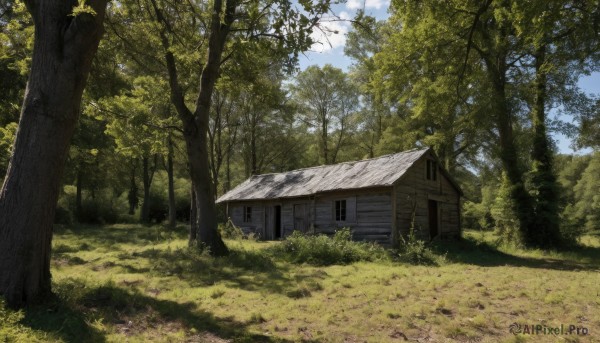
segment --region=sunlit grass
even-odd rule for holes
[[[63,228],[55,234],[52,264],[53,284],[57,297],[40,307],[20,312],[8,311],[0,304],[0,341],[165,342],[285,341],[382,342],[401,340],[438,342],[453,341],[511,342],[526,341],[557,341],[557,337],[514,335],[508,331],[509,324],[577,325],[589,328],[592,335],[585,337],[566,337],[571,341],[599,341],[600,315],[600,241],[597,236],[583,237],[581,250],[563,252],[524,251],[497,246],[493,234],[468,232],[464,241],[437,245],[435,250],[446,255],[441,266],[414,266],[391,261],[361,262],[348,265],[317,266],[292,264],[264,249],[281,243],[240,240],[226,241],[233,253],[226,258],[214,258],[187,247],[185,226],[171,232],[158,226],[118,225],[106,227]]]

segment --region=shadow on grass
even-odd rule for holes
[[[58,338],[66,342],[106,342],[104,334],[89,324],[89,317],[85,313],[59,298],[58,296],[52,295],[51,299],[47,300],[44,304],[30,308],[25,311],[25,316],[21,324],[34,330],[43,332],[49,334],[49,336]]]
[[[127,273],[152,274],[161,276],[176,277],[186,282],[192,287],[205,287],[220,283],[250,291],[277,293],[298,299],[298,294],[309,296],[311,291],[319,290],[319,281],[328,276],[321,270],[298,268],[291,269],[285,264],[276,264],[267,253],[259,250],[247,250],[242,247],[232,246],[227,257],[214,258],[194,248],[167,249],[150,247],[154,243],[162,243],[169,239],[187,239],[186,227],[181,226],[173,231],[158,226],[148,227],[131,224],[109,226],[79,226],[72,230],[64,228],[58,232],[69,244],[60,244],[54,253],[54,264],[74,264],[70,259],[69,253],[78,251],[80,246],[85,243],[85,250],[92,250],[99,247],[118,252],[118,261],[98,262],[92,269],[98,271],[121,267]],[[130,244],[142,248],[148,246],[146,250],[130,252],[120,248],[120,244]],[[147,260],[149,267],[138,267],[139,260]]]
[[[130,244],[141,245],[156,242],[162,243],[168,240],[181,239],[186,238],[188,233],[187,229],[183,224],[174,229],[169,229],[159,225],[149,226],[145,226],[138,224],[117,224],[108,226],[96,225],[80,225],[68,228],[58,225],[55,233],[65,236],[71,235],[86,241],[78,247],[57,246],[59,252],[66,252],[86,250],[90,247],[99,248],[97,247],[108,248],[114,251],[119,250],[114,244]]]
[[[166,334],[180,335],[181,331],[185,332],[186,341],[205,341],[220,342],[224,340],[232,340],[236,342],[287,342],[286,340],[250,332],[247,327],[253,323],[238,322],[232,318],[218,318],[209,312],[197,309],[193,303],[182,304],[173,301],[156,299],[131,290],[126,290],[110,283],[89,289],[81,280],[71,279],[55,285],[58,294],[44,304],[28,310],[21,324],[35,330],[47,333],[48,337],[54,337],[67,342],[106,342],[106,333],[119,333],[127,337],[139,335],[148,338],[154,335],[165,338]],[[100,327],[107,328],[107,332],[102,332],[89,323],[101,322]]]
[[[465,237],[457,241],[445,242],[438,243],[432,246],[433,250],[439,254],[445,254],[447,259],[451,262],[470,264],[489,267],[498,266],[511,266],[571,271],[584,270],[595,270],[600,269],[600,248],[587,246],[579,246],[553,254],[549,257],[525,257],[513,255],[502,251],[492,244],[469,237]]]
[[[293,272],[284,264],[276,264],[265,252],[232,248],[228,257],[213,258],[193,248],[170,250],[149,249],[135,255],[147,258],[153,263],[152,273],[157,273],[162,276],[175,276],[186,281],[193,287],[211,286],[220,282],[236,288],[252,291],[275,293],[283,294],[296,299],[298,292],[309,295],[309,290],[319,290],[318,281],[328,277],[327,273],[322,270],[307,270],[295,268]]]

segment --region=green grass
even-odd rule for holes
[[[463,241],[436,245],[432,249],[444,257],[438,265],[410,265],[388,259],[330,266],[290,263],[288,257],[272,254],[281,243],[240,240],[226,240],[232,252],[227,258],[214,258],[187,248],[185,226],[174,231],[136,225],[115,225],[103,227],[62,228],[54,235],[52,268],[55,296],[44,305],[17,312],[8,310],[0,303],[0,342],[206,342],[294,342],[298,341],[367,342],[409,341],[450,342],[587,342],[600,341],[600,238],[597,234],[584,237],[581,249],[562,252],[523,251],[496,245],[494,235],[467,232]],[[514,321],[521,324],[568,325],[586,326],[591,332],[587,337],[567,337],[512,335],[508,328]]]

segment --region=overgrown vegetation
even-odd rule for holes
[[[431,248],[425,241],[417,238],[413,229],[412,228],[407,236],[400,235],[400,245],[397,254],[397,259],[400,261],[417,265],[437,265],[443,263],[445,259],[444,255],[436,253]]]
[[[556,157],[556,171],[561,197],[557,210],[560,215],[560,233],[563,239],[557,246],[566,248],[576,243],[581,236],[600,229],[600,221],[597,214],[600,210],[596,196],[600,191],[600,187],[597,176],[600,164],[600,154],[596,153],[589,155],[578,156],[560,155]],[[467,200],[463,207],[463,226],[468,229],[490,231],[495,231],[505,243],[517,245],[522,241],[515,216],[510,209],[512,205],[507,184],[502,177],[499,181],[495,181],[493,176],[488,174],[482,174],[479,179],[486,184],[478,193],[471,196],[471,200]]]
[[[306,263],[314,265],[348,264],[360,261],[375,261],[387,258],[386,252],[382,247],[373,243],[363,242],[357,242],[352,240],[352,233],[350,229],[345,228],[336,231],[332,237],[323,234],[313,235],[306,235],[299,232],[295,231],[280,244],[274,246],[270,249],[271,255],[281,258],[293,263],[299,264]]]
[[[600,236],[596,233],[585,236],[579,249],[568,252],[552,252],[523,250],[498,244],[498,235],[488,232],[467,232],[461,241],[424,246],[445,260],[436,264],[413,265],[384,258],[344,264],[324,265],[291,263],[287,256],[272,253],[286,242],[259,242],[243,239],[227,240],[231,255],[217,258],[187,247],[187,228],[181,224],[174,231],[161,226],[143,226],[136,224],[107,226],[58,227],[53,244],[52,271],[55,296],[42,305],[15,312],[0,304],[0,341],[17,342],[253,342],[346,341],[387,342],[406,336],[409,341],[457,341],[506,342],[526,340],[525,335],[515,336],[507,330],[512,322],[527,323],[543,318],[546,326],[572,323],[592,329],[600,325],[600,301],[588,295],[598,293],[597,271],[600,266]],[[304,241],[334,241],[333,237],[302,237]],[[345,229],[340,236],[346,242],[349,234]],[[579,337],[582,342],[595,336]]]

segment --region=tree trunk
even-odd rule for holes
[[[224,193],[228,192],[230,190],[231,186],[231,152],[232,148],[227,154],[226,159],[226,177],[224,187]]]
[[[194,188],[198,214],[197,241],[209,248],[211,255],[220,256],[228,254],[228,250],[217,231],[217,216],[210,172],[207,138],[209,123],[211,102],[215,84],[219,76],[222,55],[231,26],[235,20],[236,0],[214,0],[213,5],[208,43],[208,54],[206,62],[201,73],[200,88],[196,102],[196,110],[192,113],[186,105],[183,91],[178,81],[177,67],[173,53],[169,50],[170,46],[169,40],[165,33],[161,32],[161,42],[165,51],[172,102],[178,113],[183,123],[184,135],[189,163],[191,180]],[[169,29],[167,23],[157,2],[153,0],[152,2],[157,19]]]
[[[324,116],[323,114],[321,124],[322,128],[321,137],[323,146],[322,147],[322,155],[323,153],[324,164],[329,164],[329,160],[328,139],[328,121],[325,114]]]
[[[149,208],[150,194],[150,184],[151,180],[149,166],[149,158],[145,156],[143,159],[143,200],[142,207],[140,213],[140,222],[145,223],[149,223],[150,219],[149,216],[150,206]]]
[[[82,216],[82,180],[83,176],[81,171],[81,167],[79,167],[77,172],[76,187],[76,197],[75,216],[78,221],[79,221]]]
[[[531,182],[534,196],[535,212],[535,218],[530,236],[531,244],[545,248],[556,246],[561,242],[558,216],[559,208],[559,198],[557,182],[553,167],[553,153],[550,148],[546,128],[546,122],[545,108],[547,77],[545,69],[546,47],[543,45],[536,50],[535,59],[536,78],[534,83],[535,91],[534,107],[532,113],[533,139],[532,164],[532,178]]]
[[[510,186],[510,195],[512,211],[516,216],[519,223],[519,230],[524,244],[531,245],[530,238],[533,209],[531,198],[525,188],[522,178],[522,168],[518,156],[512,126],[512,116],[506,95],[506,70],[505,58],[499,57],[494,65],[488,63],[488,71],[492,85],[492,106],[498,132],[499,140],[499,153],[503,168],[506,173]]]
[[[196,197],[193,184],[192,183],[190,193],[190,223],[189,240],[188,245],[193,246],[196,241],[197,237],[197,231],[198,215],[196,201]]]
[[[128,193],[129,210],[128,212],[129,216],[134,214],[139,202],[138,197],[138,190],[136,182],[136,165],[137,161],[136,160],[132,160],[132,165],[130,181],[130,189]]]
[[[195,219],[197,223],[197,233],[196,238],[200,245],[204,245],[209,248],[211,255],[218,256],[226,255],[228,251],[217,230],[217,217],[215,201],[208,162],[208,155],[205,131],[202,135],[202,130],[198,130],[196,135],[185,135],[188,157],[190,164],[190,171],[195,197],[197,212],[197,217],[191,219]]]
[[[259,173],[257,163],[258,158],[257,157],[256,135],[256,118],[254,114],[253,113],[251,129],[250,135],[251,133],[250,142],[250,146],[251,152],[250,150],[251,166],[251,175],[256,175]]]
[[[31,69],[23,104],[19,126],[9,167],[0,194],[0,293],[11,307],[19,307],[39,301],[50,292],[50,255],[54,215],[69,145],[79,116],[81,99],[91,64],[103,31],[102,25],[106,4],[105,0],[91,0],[86,2],[97,14],[93,16],[85,13],[73,17],[72,9],[78,2],[73,0],[30,0],[25,2],[35,24],[35,41]]]
[[[171,138],[169,135],[168,142],[167,170],[168,178],[168,190],[169,212],[169,224],[168,224],[170,228],[175,228],[176,224],[176,206],[174,186],[173,158],[174,153],[173,148],[173,143]]]

